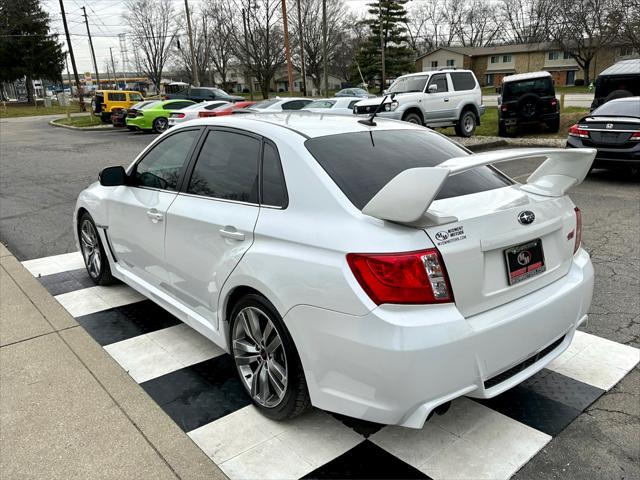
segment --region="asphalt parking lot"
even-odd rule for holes
[[[156,135],[124,131],[90,132],[72,131],[49,126],[47,117],[0,120],[0,240],[22,261],[75,251],[71,230],[71,220],[76,197],[81,190],[97,178],[97,173],[106,166],[128,164]],[[615,172],[595,171],[570,195],[583,212],[584,224],[583,240],[596,268],[596,284],[589,322],[580,330],[626,345],[640,348],[640,181]],[[620,383],[589,407],[551,441],[516,474],[514,478],[640,478],[640,370],[637,366]],[[530,162],[519,162],[500,167],[517,180],[523,180],[536,166]]]

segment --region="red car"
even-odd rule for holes
[[[217,116],[230,115],[236,110],[240,110],[255,104],[257,102],[251,101],[241,101],[229,105],[225,105],[209,111],[203,111],[199,112],[198,117],[213,117]]]

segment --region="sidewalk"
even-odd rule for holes
[[[4,246],[0,245],[0,445],[0,470],[3,478],[85,479],[89,478],[218,479],[226,478],[217,467],[108,355],[22,266]]]

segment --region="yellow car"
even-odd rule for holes
[[[95,115],[99,114],[103,123],[109,123],[111,119],[111,113],[116,109],[127,109],[144,99],[141,93],[136,91],[116,90],[97,90],[92,100],[92,109]]]

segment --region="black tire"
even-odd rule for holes
[[[127,125],[126,128],[131,131],[135,131],[138,129],[134,126],[131,126]]]
[[[78,224],[78,234],[80,241],[81,252],[84,260],[85,266],[90,277],[96,285],[106,286],[118,282],[112,275],[110,268],[109,261],[99,235],[98,230],[90,214],[85,211],[82,215]],[[87,243],[87,239],[83,234],[89,233],[83,230],[85,227],[92,230],[95,235],[92,243],[94,244],[91,250],[98,254],[99,267],[96,268],[96,264],[89,260],[93,257],[88,253],[89,249]]]
[[[161,133],[167,130],[169,125],[168,126],[168,122],[167,118],[163,117],[157,117],[153,122],[152,127],[153,125],[152,131],[156,133]]]
[[[467,109],[463,111],[458,122],[456,123],[455,128],[456,135],[460,137],[470,137],[474,134],[477,124],[476,114],[472,111]]]
[[[539,113],[540,107],[540,98],[538,95],[531,93],[523,95],[518,101],[517,106],[518,115],[522,118],[527,120],[531,120],[537,117]]]
[[[306,382],[300,359],[292,339],[275,307],[263,296],[256,294],[248,294],[240,299],[234,306],[229,321],[229,338],[230,352],[234,361],[240,382],[244,387],[254,404],[263,415],[275,420],[282,420],[296,417],[310,408],[311,404]],[[243,375],[237,362],[234,338],[237,323],[241,321],[239,314],[249,308],[258,310],[270,320],[280,338],[286,359],[287,384],[283,396],[277,405],[268,407],[260,403],[251,395],[250,388],[246,383],[250,380]],[[264,359],[267,371],[268,373],[268,360]],[[237,349],[240,354],[247,352]]]
[[[100,116],[102,122],[105,123],[111,123],[111,113],[107,112],[102,112]]]
[[[403,121],[410,123],[419,125],[423,125],[423,122],[421,118],[418,114],[412,112],[404,116]]]
[[[611,100],[622,98],[627,98],[633,96],[633,95],[630,91],[622,89],[618,89],[613,91],[606,96],[604,102],[602,103],[605,103]]]
[[[498,136],[501,137],[507,137],[508,135],[508,130],[504,122],[499,121],[498,126]]]
[[[559,118],[547,122],[547,126],[550,132],[555,133],[559,132],[560,126],[560,122]]]

